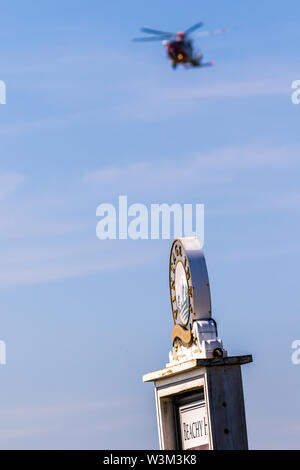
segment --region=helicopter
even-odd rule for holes
[[[186,67],[201,67],[214,65],[214,61],[207,62],[203,62],[203,54],[194,52],[193,39],[191,39],[189,35],[203,26],[203,22],[198,22],[184,31],[181,31],[177,33],[168,32],[147,28],[141,28],[141,32],[148,34],[152,34],[152,36],[135,38],[132,41],[139,42],[161,41],[166,48],[167,54],[171,62],[173,69],[175,69],[180,63]],[[194,34],[193,37],[202,37],[224,33],[229,31],[225,28],[217,30],[199,32]]]

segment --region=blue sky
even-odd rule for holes
[[[298,448],[300,435],[299,404],[300,367],[291,363],[291,342],[300,337],[298,271],[300,256],[299,124],[300,107],[291,103],[291,82],[299,78],[299,2],[243,1],[178,2],[98,1],[12,1],[1,1],[0,30],[0,79],[7,83],[7,105],[0,105],[0,214],[1,218],[0,337],[7,345],[7,366],[0,366],[0,448],[158,448],[153,387],[141,381],[142,374],[165,365],[170,350],[172,321],[168,293],[168,258],[171,241],[101,241],[96,238],[96,208],[101,202],[117,203],[119,194],[127,194],[129,203],[205,203],[205,251],[212,289],[213,315],[218,322],[219,332],[230,354],[254,354],[254,363],[243,368],[249,443],[251,448]],[[207,60],[215,59],[215,68],[172,71],[161,43],[139,44],[130,42],[141,26],[178,31],[202,19],[207,29],[229,27],[230,33],[197,41]]]

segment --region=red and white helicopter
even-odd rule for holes
[[[199,67],[215,65],[213,61],[207,62],[202,62],[203,56],[201,53],[194,53],[193,40],[188,36],[193,32],[203,26],[203,22],[199,22],[187,29],[187,30],[176,33],[167,32],[148,28],[140,28],[143,33],[151,34],[154,36],[146,37],[134,38],[133,41],[139,42],[162,41],[166,48],[167,54],[171,62],[173,68],[176,69],[177,65],[182,64],[185,66]],[[194,33],[193,37],[204,37],[224,33],[228,31],[225,27],[224,29]]]

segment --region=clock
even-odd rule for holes
[[[195,237],[190,237],[174,240],[171,249],[169,267],[169,282],[172,314],[174,326],[172,333],[173,345],[178,341],[185,346],[190,346],[193,340],[192,333],[192,328],[194,320],[207,320],[211,318],[211,302],[209,282],[206,264],[203,252],[201,248],[200,241]]]

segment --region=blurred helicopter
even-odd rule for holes
[[[200,22],[195,24],[186,30],[176,33],[166,32],[158,30],[146,28],[140,28],[143,33],[155,35],[154,36],[146,37],[134,38],[133,41],[140,42],[161,41],[166,48],[167,54],[171,62],[173,69],[176,69],[177,65],[182,64],[187,67],[188,66],[197,67],[210,66],[214,65],[214,61],[206,62],[202,62],[203,54],[198,53],[194,53],[193,40],[188,37],[192,33],[203,26],[203,22]],[[196,37],[202,37],[219,34],[227,32],[227,29],[223,29],[210,31],[197,32],[192,36]]]

